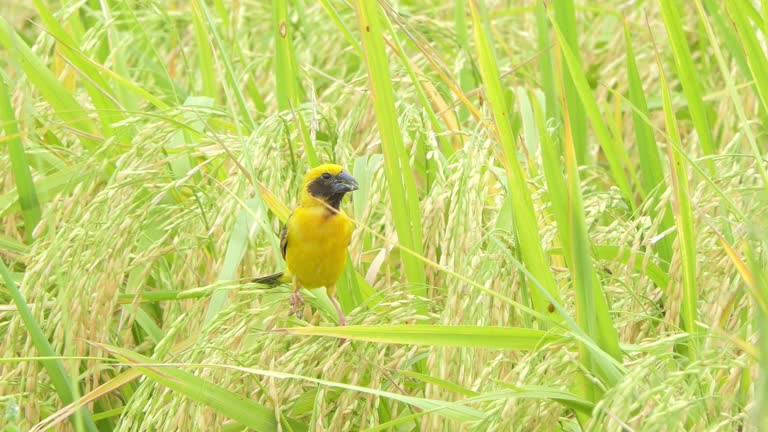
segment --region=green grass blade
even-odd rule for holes
[[[442,151],[444,155],[449,156],[453,153],[453,149],[443,137],[445,133],[445,129],[440,123],[438,119],[437,114],[430,103],[424,88],[425,85],[432,85],[427,81],[419,78],[415,70],[416,65],[407,57],[403,47],[389,19],[383,20],[391,36],[394,49],[407,73],[416,91],[419,101],[432,127],[432,132],[436,135]],[[425,172],[421,174],[428,178],[429,173]]]
[[[415,397],[364,387],[288,373],[236,366],[216,365],[174,364],[166,365],[154,363],[152,359],[119,347],[100,345],[116,357],[128,362],[154,380],[205,404],[245,425],[259,424],[262,428],[254,426],[258,430],[275,430],[274,410],[252,402],[181,369],[179,367],[200,368],[224,368],[251,374],[280,379],[295,379],[325,386],[360,392],[365,394],[392,399],[423,409],[433,409],[445,416],[460,421],[476,421],[484,418],[481,411],[447,402]],[[306,430],[306,426],[288,418],[289,425],[296,430]]]
[[[146,28],[143,22],[144,16],[137,16],[141,11],[125,3],[117,3],[112,5],[117,13],[122,17],[130,22],[132,30],[130,34],[132,43],[124,48],[128,55],[140,56],[142,66],[152,76],[149,80],[145,78],[140,81],[148,81],[149,86],[158,99],[166,100],[169,105],[181,104],[188,94],[173,78],[170,68],[152,37],[151,29]],[[165,25],[172,28],[173,22],[165,10],[159,11]]]
[[[185,178],[192,168],[194,161],[183,153],[182,149],[186,148],[193,143],[195,138],[206,128],[207,115],[206,111],[214,107],[214,100],[208,97],[191,96],[186,99],[181,107],[184,110],[178,118],[179,122],[187,126],[186,128],[177,130],[166,149],[169,155],[168,166],[174,179],[179,180]]]
[[[672,206],[679,239],[679,251],[682,264],[682,286],[681,327],[687,332],[692,335],[699,331],[696,322],[698,318],[697,306],[698,300],[698,293],[696,277],[696,243],[688,177],[682,154],[682,145],[670,93],[661,60],[657,55],[657,63],[659,67],[664,111],[668,135],[673,145],[668,147],[668,154],[672,175],[674,200]],[[693,360],[696,356],[696,348],[692,345],[686,354]],[[694,338],[693,345],[697,344]]]
[[[219,281],[234,280],[236,274],[245,253],[249,240],[249,235],[252,225],[258,226],[262,232],[272,232],[271,226],[268,228],[264,217],[254,217],[254,215],[265,215],[264,205],[258,197],[244,202],[245,208],[240,212],[232,229],[221,269],[218,276]],[[213,291],[204,322],[209,323],[226,305],[228,293],[225,291]],[[275,236],[271,236],[272,248],[276,257],[280,257],[279,250],[279,244]],[[273,273],[274,269],[263,269],[256,275],[264,275]]]
[[[8,237],[4,235],[0,235],[0,250],[13,254],[20,255],[26,254],[29,250],[29,246],[15,239]]]
[[[88,110],[81,106],[74,97],[50,70],[47,66],[28,46],[16,33],[4,18],[0,16],[0,42],[8,52],[8,58],[13,60],[16,65],[25,73],[27,77],[35,86],[40,93],[54,109],[59,117],[71,127],[77,130],[82,141],[88,150],[95,150],[100,141],[96,134],[98,129],[86,114]]]
[[[113,83],[135,95],[144,99],[162,111],[170,106],[155,95],[148,91],[140,85],[132,81],[124,76],[101,65],[96,63],[91,58],[83,57],[85,61],[90,62],[94,67],[99,69],[102,73],[112,79]],[[77,51],[72,54],[76,55],[85,56],[82,52]]]
[[[728,63],[720,47],[720,43],[716,36],[702,5],[700,0],[696,0],[695,3],[704,28],[706,32],[712,47],[712,51],[722,74],[726,82],[726,89],[733,103],[733,107],[742,126],[742,130],[752,151],[755,160],[761,160],[763,156],[756,137],[753,132],[749,122],[754,119],[748,118],[744,108],[745,104],[744,100],[736,88],[736,84],[730,74]],[[763,163],[756,164],[766,191],[768,191],[768,171]],[[768,63],[762,50],[753,57],[761,57],[768,68]],[[768,105],[763,105],[764,108],[768,109]]]
[[[653,131],[650,126],[640,114],[646,118],[650,117],[644,90],[641,83],[629,28],[625,20],[624,27],[624,32],[627,56],[627,73],[629,92],[629,100],[637,110],[632,112],[633,116],[633,127],[639,152],[639,158],[642,176],[642,186],[644,195],[649,193],[664,182],[664,174],[658,148],[655,139]]]
[[[333,22],[344,37],[348,44],[352,46],[357,54],[362,58],[364,54],[359,42],[356,40],[347,26],[340,17],[338,11],[334,7],[329,0],[320,0],[319,2],[326,11]]]
[[[514,398],[537,399],[548,399],[557,402],[566,407],[576,411],[579,411],[585,414],[590,414],[594,408],[595,404],[578,396],[566,391],[540,386],[514,386],[506,383],[502,383],[503,386],[513,389],[513,391],[501,391],[480,395],[474,398],[478,400],[492,400],[496,398]]]
[[[120,105],[127,114],[130,112],[138,112],[141,108],[141,102],[137,96],[119,84],[116,80],[109,81],[110,75],[126,76],[130,76],[131,72],[130,66],[132,61],[123,55],[114,55],[119,49],[110,41],[123,40],[124,34],[115,27],[110,25],[105,25],[105,37],[106,41],[101,44],[107,51],[101,59],[101,65],[83,55],[84,60],[92,63],[98,68],[105,81],[108,81],[112,87],[115,101]],[[107,5],[102,3],[102,12],[105,21],[113,22],[113,20],[117,14]],[[114,71],[105,72],[106,68],[102,65],[105,59],[111,55],[112,62],[111,67]],[[125,131],[134,134],[136,130],[132,124],[130,128]],[[79,50],[78,53],[83,54]]]
[[[573,111],[580,112],[580,105],[584,108],[601,146],[609,165],[613,180],[621,191],[629,205],[633,208],[635,207],[633,192],[625,171],[631,169],[626,152],[619,137],[612,136],[598,106],[594,95],[589,85],[578,58],[570,47],[565,35],[550,12],[550,21],[554,28],[557,41],[562,51],[564,60],[580,100],[580,104],[572,106],[570,100],[565,99]],[[578,121],[574,118],[571,123]]]
[[[627,369],[617,360],[616,356],[601,347],[600,334],[591,334],[584,330],[579,322],[573,320],[569,314],[560,303],[546,293],[537,281],[533,280],[536,288],[547,294],[554,308],[562,318],[562,323],[561,327],[568,330],[583,352],[588,351],[587,356],[582,356],[581,360],[586,366],[588,371],[597,375],[610,385],[617,383],[627,374]],[[581,382],[595,390],[600,390],[595,386],[594,377],[579,376]],[[518,262],[512,260],[513,264],[524,274],[529,275],[529,271]],[[588,396],[596,395],[595,391],[587,392]],[[583,383],[586,378],[589,382]]]
[[[295,110],[291,108],[291,114],[298,130],[305,150],[305,156],[310,166],[312,167],[320,165],[320,160],[317,155],[310,131],[301,115]]]
[[[41,219],[41,210],[39,201],[29,165],[29,161],[21,140],[18,136],[18,130],[17,123],[11,103],[11,95],[8,76],[0,69],[0,126],[6,136],[11,137],[8,143],[12,172],[24,220],[27,242],[31,244],[33,240],[32,232]]]
[[[133,369],[129,369],[108,380],[87,394],[83,395],[80,399],[52,414],[38,423],[29,431],[51,430],[56,426],[72,416],[71,415],[77,412],[77,409],[91,402],[95,401],[111,393],[119,392],[120,388],[127,385],[141,376],[140,372]],[[122,412],[124,408],[120,407],[107,411],[101,412],[93,416],[93,420],[97,422],[103,420],[119,416]]]
[[[578,87],[576,71],[581,69],[580,54],[574,0],[554,0],[552,4],[557,28],[562,37],[558,37],[561,50],[565,45],[574,63],[575,64],[564,71],[565,93],[566,102],[572,109],[571,115],[572,119],[572,131],[577,160],[580,165],[586,164],[588,155],[587,142],[587,118],[581,104],[585,103],[582,92]],[[554,91],[554,80],[548,83],[553,86]],[[540,2],[541,8],[547,2]],[[543,22],[539,27],[540,32],[542,28]],[[555,114],[547,112],[549,116]]]
[[[629,91],[629,101],[635,109],[632,110],[633,126],[638,147],[641,178],[641,191],[643,198],[653,193],[658,197],[663,190],[660,186],[665,184],[664,173],[660,156],[653,130],[647,120],[650,116],[644,89],[641,83],[629,29],[625,20],[624,25],[624,32],[627,56],[627,72]],[[666,268],[671,261],[673,236],[665,236],[657,242],[656,249]],[[661,231],[665,231],[673,226],[674,222],[669,211],[665,211],[660,226]],[[653,211],[652,218],[658,217],[659,211]]]
[[[144,291],[139,294],[120,294],[118,297],[118,304],[131,304],[137,301],[149,303],[154,303],[164,301],[173,301],[187,299],[195,299],[208,297],[217,292],[217,288],[222,288],[218,283],[216,284],[182,290],[162,290]]]
[[[514,225],[519,242],[524,263],[535,279],[539,281],[549,294],[556,299],[560,297],[543,248],[538,230],[537,221],[533,206],[533,202],[528,189],[526,176],[517,158],[517,153],[507,104],[501,84],[489,33],[487,29],[485,12],[478,10],[478,6],[474,0],[470,4],[472,12],[473,29],[478,55],[482,80],[485,86],[485,93],[491,107],[495,124],[495,130],[491,132],[497,135],[504,153],[503,163],[507,172],[508,192],[512,198]],[[551,314],[549,300],[538,290],[532,290],[533,308],[543,314]]]
[[[540,52],[539,59],[539,66],[541,73],[541,87],[545,94],[546,105],[545,106],[545,112],[546,118],[559,118],[558,113],[557,88],[555,84],[553,66],[552,43],[550,39],[550,31],[549,22],[547,18],[545,3],[543,1],[537,3],[536,12],[537,40],[537,45]]]
[[[474,393],[470,398],[454,403],[454,406],[478,402],[487,402],[511,399],[531,399],[550,400],[556,402],[565,407],[587,416],[591,414],[595,404],[566,391],[539,386],[530,386],[518,387],[503,383],[501,384],[514,390],[504,390],[481,394]],[[392,430],[393,426],[417,419],[436,410],[436,409],[426,411],[422,411],[408,416],[401,416],[396,419],[365,430],[365,432],[374,432],[384,430]],[[422,374],[417,374],[409,373],[408,376],[413,376],[417,377]],[[430,382],[434,381],[432,377],[424,377]]]
[[[58,356],[40,327],[22,294],[18,289],[9,271],[4,262],[0,259],[0,274],[4,283],[6,291],[14,303],[31,340],[41,357],[54,357]],[[53,360],[39,360],[46,370],[59,398],[64,405],[69,404],[77,399],[76,384],[72,382],[62,362],[57,359]],[[76,430],[80,425],[88,431],[98,431],[87,408],[80,408],[76,417],[71,420]]]
[[[567,187],[561,163],[561,153],[547,130],[546,119],[536,98],[530,98],[538,134],[542,158],[542,164],[546,181],[549,201],[551,205],[552,213],[557,223],[560,241],[567,249],[570,241],[570,224],[568,218],[568,210]]]
[[[468,51],[469,45],[469,34],[467,30],[466,11],[466,5],[465,0],[458,0],[454,2],[454,11],[453,15],[454,19],[454,26],[456,33],[456,41],[460,48]]]
[[[244,425],[259,431],[278,431],[280,420],[275,418],[275,409],[259,404],[236,393],[230,391],[216,384],[198,377],[191,373],[175,367],[163,367],[153,364],[152,359],[123,348],[104,345],[99,345],[117,358],[131,365],[142,373],[148,378],[205,405],[218,412]],[[303,431],[308,430],[306,426],[292,419],[288,419],[288,423],[294,431]]]
[[[116,99],[111,88],[98,69],[91,61],[86,60],[86,56],[79,49],[82,24],[78,14],[71,15],[67,24],[71,32],[66,31],[64,27],[55,17],[42,0],[32,0],[46,28],[57,41],[57,50],[67,62],[71,64],[81,78],[82,84],[85,88],[94,106],[96,114],[101,122],[101,135],[106,139],[115,136],[122,144],[129,144],[131,135],[127,130],[118,134],[113,125],[125,119],[121,105]]]
[[[341,277],[337,283],[337,298],[345,314],[351,312],[354,308],[363,303],[375,293],[363,278],[359,276],[355,269],[354,264],[348,252],[347,257],[347,262]]]
[[[301,96],[301,92],[298,80],[298,71],[296,67],[296,60],[294,51],[292,30],[288,20],[288,0],[272,0],[272,6],[273,28],[275,44],[275,67],[276,91],[278,107],[281,111],[298,108]]]
[[[565,100],[563,110],[565,125],[564,131],[565,167],[568,199],[567,218],[569,223],[567,233],[570,237],[565,250],[576,300],[577,321],[582,330],[598,343],[600,348],[617,360],[621,360],[621,351],[618,345],[618,338],[600,282],[595,273],[592,264],[590,238],[587,229],[581,190],[581,183],[575,151],[575,146],[570,135],[571,131],[570,108]],[[611,369],[606,370],[602,362],[594,360],[588,348],[582,345],[580,349],[582,362],[587,370],[600,377],[608,387],[618,384]],[[603,392],[589,380],[584,380],[587,399],[594,401],[599,400]]]
[[[755,323],[757,338],[756,346],[758,355],[759,378],[755,385],[756,405],[753,409],[753,417],[752,421],[756,430],[766,430],[768,426],[768,315],[760,305],[768,305],[768,273],[766,273],[766,263],[764,257],[764,251],[762,258],[759,252],[750,247],[747,252],[747,259],[753,278],[751,293],[756,306]],[[763,231],[758,233],[758,240],[763,252],[768,245],[768,232]]]
[[[385,343],[391,343],[436,346],[456,346],[495,349],[520,350],[533,350],[540,349],[546,344],[562,340],[561,336],[536,329],[505,327],[446,326],[424,325],[382,325],[378,326],[311,327],[303,327],[280,329],[276,330],[287,334],[311,336],[327,336],[346,339]]]
[[[210,43],[211,38],[197,2],[192,2],[192,21],[194,29],[195,42],[197,46],[197,62],[201,77],[202,86],[201,95],[209,97],[216,100],[218,91],[218,88],[215,65],[213,58],[213,54]]]
[[[731,26],[730,20],[722,12],[727,13],[726,9],[728,3],[715,0],[704,0],[703,3],[707,13],[713,21],[718,34],[723,37],[726,51],[736,62],[743,76],[753,79],[747,59],[742,49],[737,32]]]
[[[446,389],[452,392],[466,396],[470,396],[470,397],[479,395],[479,393],[471,390],[447,380],[433,376],[407,370],[397,370],[397,373],[407,377],[416,379],[426,383],[432,384]]]
[[[546,199],[550,202],[551,213],[554,217],[557,224],[558,236],[554,243],[563,245],[566,249],[570,247],[570,223],[568,219],[568,204],[566,183],[562,168],[560,146],[554,142],[547,128],[546,120],[538,99],[534,97],[524,99],[530,101],[531,109],[536,130],[536,138],[538,142],[541,155],[541,160],[547,187]],[[563,255],[552,260],[554,266],[566,267]]]
[[[35,183],[38,196],[40,202],[45,203],[57,194],[63,191],[72,189],[77,180],[81,178],[82,163],[69,168],[66,168],[60,171],[55,172],[47,177],[39,178]],[[14,189],[0,196],[0,217],[19,210],[20,206],[18,201],[19,195]],[[92,180],[95,176],[91,171],[88,178]]]
[[[671,0],[659,0],[663,18],[672,50],[679,79],[682,85],[692,120],[704,155],[713,155],[716,150],[716,144],[713,138],[711,124],[707,115],[707,108],[704,104],[699,72],[693,62],[687,38],[683,30],[683,24],[679,15],[679,3]],[[713,165],[709,163],[710,171],[714,169]]]
[[[454,2],[454,26],[456,33],[456,41],[461,50],[457,54],[457,58],[463,58],[467,64],[463,66],[459,72],[459,83],[460,89],[467,91],[478,87],[476,68],[472,54],[472,50],[470,44],[470,36],[467,27],[466,0],[458,0]],[[460,121],[465,121],[471,116],[468,107],[462,104],[459,107],[457,114]]]
[[[228,85],[226,87],[228,99],[231,98],[237,102],[237,106],[239,110],[239,117],[244,120],[249,132],[255,129],[256,125],[248,107],[244,96],[239,84],[239,80],[235,73],[229,52],[217,29],[215,21],[209,12],[207,7],[204,1],[194,0],[195,6],[201,13],[207,23],[213,46],[218,49],[219,55],[219,59],[223,62],[226,73],[226,81]]]
[[[763,112],[768,112],[768,78],[765,73],[768,69],[768,59],[753,29],[752,25],[747,18],[748,10],[751,6],[746,4],[741,0],[736,0],[727,3],[729,13],[740,41],[748,63],[762,107]],[[734,104],[744,125],[744,130],[748,137],[750,145],[757,160],[763,159],[762,153],[758,146],[747,122],[740,96],[730,85],[730,94],[734,100]],[[764,186],[768,189],[768,177],[764,164],[757,164],[763,178]]]
[[[389,69],[389,64],[385,51],[379,13],[376,3],[363,0],[356,0],[355,4],[358,15],[360,32],[362,36],[368,73],[370,90],[373,96],[373,103],[382,144],[385,172],[389,187],[391,207],[399,242],[404,247],[418,255],[423,255],[422,231],[418,197],[412,172],[409,164],[397,118],[397,114]],[[426,278],[422,262],[407,252],[402,257],[405,273],[414,295],[426,296]]]
[[[136,322],[140,325],[143,330],[146,331],[149,337],[155,344],[160,343],[165,335],[161,328],[157,324],[153,318],[140,306],[136,308],[135,315]]]
[[[300,72],[297,63],[293,41],[293,27],[289,24],[288,11],[288,0],[272,0],[272,12],[275,47],[275,80],[277,87],[276,92],[278,107],[281,111],[290,111],[299,132],[305,151],[305,156],[310,166],[314,167],[320,164],[309,129],[298,111],[302,98],[303,91],[299,80]],[[299,9],[298,3],[295,8]]]
[[[604,260],[616,260],[628,265],[633,264],[635,269],[649,278],[663,291],[667,290],[669,283],[669,276],[666,270],[650,261],[645,259],[645,255],[635,251],[631,253],[627,248],[617,245],[594,245],[593,243],[592,248],[597,258]]]
[[[684,152],[682,148],[675,143],[664,130],[654,124],[651,119],[645,116],[623,96],[609,89],[616,97],[622,98],[636,114],[640,115],[648,124],[653,124],[654,131],[665,138],[667,145],[674,147],[678,150],[685,161],[707,184],[712,191],[720,198],[727,209],[741,221],[746,221],[747,217],[744,211],[737,205],[732,197],[725,193],[724,189],[717,184],[710,173],[707,172],[701,165],[698,160]]]

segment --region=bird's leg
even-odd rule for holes
[[[340,305],[334,295],[330,295],[329,298],[333,304],[338,314],[339,319],[338,324],[340,326],[345,326],[346,324],[346,319],[340,306]]]
[[[302,295],[300,293],[301,285],[296,277],[293,282],[294,287],[293,291],[289,297],[291,305],[291,309],[290,314],[296,314],[297,318],[301,318],[302,313],[305,302]]]

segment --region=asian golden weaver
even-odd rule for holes
[[[288,268],[282,272],[254,279],[254,282],[272,286],[282,283],[293,283],[293,291],[290,298],[292,308],[290,313],[299,313],[305,301],[299,292],[302,287],[310,289],[324,287],[339,316],[339,325],[346,325],[346,319],[335,296],[336,284],[342,273],[346,262],[346,254],[353,229],[352,223],[340,207],[341,202],[345,194],[358,189],[358,183],[343,167],[333,164],[325,164],[312,169],[304,176],[299,196],[299,205],[290,216],[280,233],[280,243],[282,255],[286,262]]]

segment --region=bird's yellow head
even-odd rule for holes
[[[324,164],[310,170],[305,176],[302,183],[301,198],[301,205],[305,207],[324,205],[328,205],[338,210],[342,199],[345,194],[358,189],[358,182],[342,166],[334,164]]]

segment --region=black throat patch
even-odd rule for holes
[[[338,211],[340,207],[340,204],[344,196],[344,193],[337,193],[332,195],[331,195],[325,199],[325,202],[329,205],[334,209]]]
[[[307,190],[311,196],[327,204],[335,210],[339,210],[341,202],[344,196],[344,193],[334,193],[333,180],[331,179],[326,180],[320,177],[309,183],[307,187]]]

